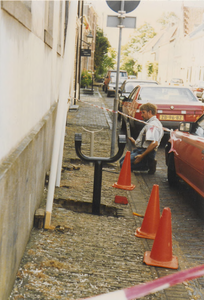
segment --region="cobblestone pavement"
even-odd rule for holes
[[[52,223],[55,227],[54,231],[33,228],[26,250],[21,263],[11,295],[9,299],[79,299],[124,288],[135,285],[177,272],[177,270],[147,266],[143,262],[144,252],[152,248],[153,241],[134,237],[135,231],[142,223],[142,218],[133,216],[132,211],[144,215],[153,184],[159,184],[161,213],[164,207],[170,207],[172,215],[173,254],[177,256],[179,261],[179,271],[203,263],[204,242],[203,237],[204,224],[202,217],[198,217],[196,210],[191,204],[200,203],[193,191],[181,182],[178,189],[169,189],[166,177],[166,168],[164,162],[164,147],[160,147],[157,157],[158,161],[158,167],[155,176],[150,176],[145,172],[132,173],[132,182],[137,187],[132,191],[126,191],[113,188],[112,184],[117,181],[120,172],[118,162],[104,165],[102,177],[101,208],[101,216],[91,214],[91,205],[93,194],[94,167],[80,160],[75,153],[74,140],[74,133],[82,133],[82,152],[89,156],[90,142],[90,134],[83,129],[101,132],[95,133],[94,156],[101,157],[109,157],[111,141],[111,113],[79,101],[79,111],[70,111],[68,115],[64,150],[61,186],[55,189],[55,196],[52,215]],[[145,297],[142,299],[203,299],[204,278],[199,279],[181,284]],[[81,95],[81,99],[94,105],[112,108],[113,98],[105,98],[104,93],[95,91],[93,96]],[[116,195],[128,197],[128,205],[115,204],[114,199]],[[45,192],[41,207],[45,207],[47,190],[45,185]]]

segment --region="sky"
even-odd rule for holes
[[[202,0],[187,1],[175,0],[141,0],[140,3],[136,9],[130,13],[127,14],[127,16],[132,16],[136,17],[136,29],[142,25],[146,22],[150,24],[158,33],[161,29],[161,25],[157,22],[159,18],[161,18],[163,13],[174,12],[180,19],[182,11],[181,8],[183,3],[186,6],[193,6],[200,7],[204,8],[204,1]],[[105,0],[97,0],[87,1],[85,2],[92,4],[94,8],[98,15],[98,26],[103,29],[105,36],[107,36],[112,47],[118,50],[119,32],[119,28],[108,27],[106,26],[107,18],[107,14],[112,16],[117,14],[114,11],[110,9]],[[134,29],[130,29],[124,28],[122,31],[122,45],[127,43],[131,34],[133,35]]]

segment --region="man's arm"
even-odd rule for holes
[[[142,154],[135,156],[135,159],[134,164],[136,164],[140,162],[144,157],[152,151],[158,146],[158,142],[156,141],[152,141],[154,142],[151,142],[147,148]]]

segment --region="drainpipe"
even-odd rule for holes
[[[50,223],[51,225],[51,217],[53,202],[55,186],[57,170],[59,159],[60,150],[62,146],[62,140],[64,145],[64,139],[62,137],[62,133],[64,137],[65,128],[64,123],[65,118],[65,114],[67,114],[67,95],[69,95],[70,81],[72,78],[72,74],[74,67],[74,61],[73,56],[74,58],[75,44],[75,26],[72,25],[76,23],[77,9],[77,1],[70,1],[69,12],[68,25],[67,30],[65,50],[64,57],[61,83],[59,95],[59,100],[56,119],[55,128],[53,147],[51,165],[49,181],[46,207],[45,228],[51,228]]]

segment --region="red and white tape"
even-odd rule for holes
[[[93,104],[86,101],[81,100],[79,99],[75,99],[78,101],[94,107],[108,111],[112,113],[117,113],[117,112],[122,115],[129,118],[130,119],[132,119],[138,122],[145,124],[146,124],[148,123],[142,120],[137,119],[133,117],[127,115],[122,112],[118,111],[116,111],[103,107],[96,105]],[[171,130],[167,128],[163,127],[163,130],[166,131],[171,132]]]
[[[137,299],[141,297],[143,297],[149,294],[155,293],[159,291],[170,287],[188,280],[191,280],[200,277],[204,275],[204,265],[201,265],[196,267],[189,269],[157,279],[150,282],[149,282],[128,288],[105,294],[92,297],[85,299],[102,300],[130,300]]]

